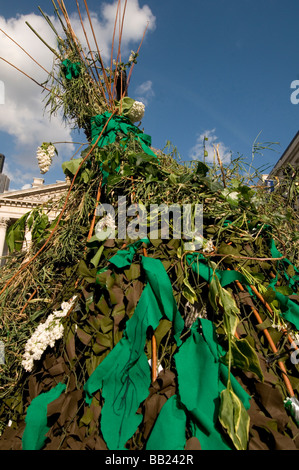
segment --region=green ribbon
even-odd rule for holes
[[[150,327],[155,330],[163,316],[173,323],[174,337],[178,345],[181,343],[180,336],[184,327],[184,323],[179,313],[173,296],[171,282],[160,260],[147,257],[141,257],[141,264],[145,274],[146,284],[142,294],[132,317],[127,321],[125,330],[122,338],[89,378],[84,387],[86,394],[86,401],[90,406],[94,393],[101,389],[104,400],[104,404],[101,416],[101,430],[109,450],[123,450],[126,442],[134,433],[142,420],[142,415],[136,413],[141,403],[148,395],[148,391],[151,381],[149,365],[144,350],[147,337],[147,332]],[[114,257],[110,259],[111,264],[126,267],[128,261],[124,253],[120,253],[120,257]],[[121,256],[125,261],[124,265],[120,260]]]
[[[179,399],[176,394],[168,399],[162,408],[159,414],[155,425],[146,444],[146,451],[155,450],[153,451],[166,450],[168,451],[173,450],[184,450],[186,441],[186,432],[187,418],[185,409],[180,406]]]
[[[218,344],[215,333],[215,327],[211,321],[204,319],[198,319],[191,328],[191,334],[179,348],[174,356],[178,378],[178,395],[172,397],[166,402],[161,411],[146,445],[146,450],[183,450],[186,442],[186,424],[190,423],[193,436],[197,437],[203,450],[232,450],[232,444],[225,438],[218,421],[221,400],[220,396],[222,391],[226,389],[229,375],[228,367],[221,362],[221,357],[225,355],[223,348]],[[250,407],[250,397],[231,373],[230,380],[234,392],[242,402],[247,411]]]
[[[81,66],[80,62],[72,63],[69,59],[65,59],[62,63],[62,69],[64,73],[67,80],[71,80],[74,78],[78,78],[78,77],[80,74],[81,70]]]
[[[150,242],[148,238],[144,238],[146,239],[141,239],[131,244],[127,245],[127,249],[119,250],[118,250],[117,254],[110,258],[109,262],[113,264],[118,268],[120,269],[128,267],[132,264],[134,256],[135,256],[136,252],[141,246],[144,243],[149,246]]]
[[[26,426],[22,438],[22,446],[23,450],[40,450],[43,446],[45,442],[47,433],[50,429],[47,424],[47,408],[49,404],[58,398],[66,389],[66,384],[59,383],[56,387],[45,393],[43,393],[33,399],[28,408],[25,420]]]
[[[115,142],[117,137],[120,137],[123,141],[128,141],[130,135],[133,135],[135,140],[139,142],[144,152],[149,155],[153,156],[157,158],[153,151],[150,149],[151,143],[151,137],[148,135],[143,133],[139,128],[132,124],[128,117],[115,115],[109,121],[106,128],[97,145],[100,148]],[[94,144],[103,130],[104,127],[111,116],[111,112],[106,112],[91,118],[91,128],[92,144]]]
[[[221,270],[217,269],[215,270],[209,265],[209,261],[200,253],[194,253],[190,254],[187,254],[186,257],[188,263],[191,267],[194,272],[202,277],[206,282],[210,283],[212,279],[215,272],[219,280],[222,287],[226,286],[237,280],[246,285],[249,289],[251,293],[251,291],[247,281],[244,275],[237,271],[233,270]]]
[[[269,288],[272,288],[275,294],[275,298],[279,303],[282,317],[286,320],[293,324],[298,331],[299,329],[299,305],[294,302],[287,296],[281,293],[276,290],[275,286],[277,282],[277,275],[269,284]]]
[[[181,404],[185,407],[192,422],[194,427],[194,436],[198,438],[203,450],[227,450],[231,449],[231,445],[227,442],[222,433],[217,425],[220,405],[220,394],[227,387],[228,375],[228,367],[220,361],[220,357],[224,356],[225,352],[218,343],[216,338],[214,325],[211,321],[204,319],[199,319],[193,325],[191,329],[191,335],[179,349],[178,353],[175,356],[175,360],[178,377],[178,387]],[[231,383],[234,391],[241,401],[247,410],[250,406],[250,397],[241,386],[232,374],[230,374]]]

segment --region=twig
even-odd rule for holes
[[[53,91],[49,89],[30,76],[25,72],[20,69],[13,64],[11,63],[7,60],[2,57],[0,57],[0,60],[2,60],[17,70],[28,78],[32,80],[34,83],[46,90],[50,92],[52,92]],[[55,95],[59,98],[62,98],[58,95]]]
[[[91,55],[93,62],[94,63],[95,63],[95,59],[94,59],[92,51],[90,45],[89,41],[84,24],[82,17],[78,0],[76,0],[77,8],[81,24],[82,29]],[[92,67],[90,67],[91,72],[93,76],[95,82],[97,82],[97,80],[96,78]],[[98,79],[100,80],[99,76],[98,74]],[[97,69],[96,70],[97,72]]]
[[[146,32],[149,24],[149,22],[148,22],[143,34],[143,36],[142,38],[139,46],[136,53],[139,54],[143,41],[145,37]],[[133,63],[131,67],[127,81],[127,87],[129,86],[130,80],[133,70],[135,63]]]
[[[288,391],[291,397],[295,396],[295,394],[289,379],[287,375],[287,372],[284,364],[282,361],[278,361],[278,364],[283,374],[283,378]],[[265,328],[263,332],[274,354],[277,354],[278,351],[270,335],[268,330]],[[255,308],[256,307],[251,306],[251,309],[255,316],[259,324],[262,324],[263,322],[258,312]],[[241,292],[244,292],[245,290],[244,288],[238,280],[235,281],[238,287]]]
[[[32,293],[30,297],[25,304],[22,309],[19,315],[22,316],[26,308],[30,302],[37,292],[37,289],[35,289],[33,293]]]
[[[102,184],[102,177],[101,175],[100,180],[97,195],[93,218],[91,224],[89,232],[87,239],[87,241],[89,241],[92,235],[95,223],[97,208],[98,207],[101,196]]]
[[[61,60],[61,57],[55,49],[54,49],[48,44],[46,42],[34,29],[27,21],[25,23],[31,30],[41,41],[42,42],[46,45],[53,54],[60,60]]]
[[[155,382],[157,377],[157,346],[156,339],[154,333],[153,333],[151,341],[152,351],[152,364],[151,362],[152,370],[152,382]],[[143,247],[143,255],[146,257],[148,257],[147,249],[144,245]]]
[[[21,49],[28,57],[32,60],[43,70],[49,75],[59,82],[61,84],[57,78],[50,72],[49,72],[35,59],[19,44],[3,30],[0,27],[0,32],[1,32],[9,39]]]
[[[109,87],[109,83],[107,77],[105,69],[101,56],[96,37],[93,26],[88,7],[86,0],[84,0],[84,2],[89,21],[91,29],[95,43],[97,50],[99,58],[99,59],[102,69],[103,76],[106,88],[106,91],[108,92],[111,102],[110,100],[110,105],[112,108],[113,100],[113,99],[111,95],[111,91]]]
[[[223,185],[225,189],[226,187],[225,175],[224,171],[223,166],[219,153],[219,143],[215,149],[215,145],[214,148],[216,151],[216,153],[218,161],[222,175]]]

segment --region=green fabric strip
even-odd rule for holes
[[[74,78],[78,78],[78,77],[80,74],[81,69],[81,65],[80,62],[72,63],[69,59],[65,59],[62,63],[62,69],[64,74],[67,79],[67,80],[71,80]]]
[[[186,442],[186,431],[187,417],[184,409],[180,408],[180,404],[178,402],[178,398],[175,394],[167,400],[159,414],[155,425],[146,444],[146,451],[155,450],[155,451],[160,450],[184,450]]]
[[[178,376],[179,396],[182,404],[188,411],[189,416],[194,426],[194,434],[199,440],[203,450],[227,450],[231,449],[230,445],[225,439],[222,432],[219,429],[218,417],[220,404],[220,393],[227,387],[228,368],[219,360],[223,352],[216,340],[214,326],[209,320],[200,319],[191,327],[191,335],[183,344],[175,356],[175,360]],[[249,403],[250,397],[243,389],[231,373],[231,382],[235,392],[243,403],[247,410],[250,405]],[[201,328],[203,334],[198,330]]]
[[[171,283],[161,261],[147,257],[141,257],[141,264],[145,273],[146,285],[133,315],[126,324],[126,328],[122,338],[89,378],[84,387],[86,394],[86,402],[90,405],[94,394],[101,389],[104,402],[101,419],[101,430],[109,450],[123,450],[126,442],[135,432],[142,419],[142,415],[136,415],[140,403],[148,396],[148,391],[151,381],[149,365],[144,350],[148,328],[155,330],[164,316],[174,323],[174,335],[179,345],[179,339],[184,323],[177,309],[172,293]]]
[[[187,254],[186,257],[188,263],[191,267],[194,272],[202,277],[206,282],[210,283],[214,274],[214,271],[210,265],[209,267],[209,261],[202,254],[198,253],[194,253],[190,254]],[[226,286],[237,280],[248,287],[250,291],[251,291],[245,276],[238,272],[233,270],[223,270],[216,269],[215,272],[219,280],[222,287]]]
[[[22,446],[23,450],[40,450],[44,445],[46,438],[46,434],[50,429],[47,425],[47,405],[57,399],[66,389],[66,384],[59,383],[56,387],[45,393],[43,393],[33,399],[28,408],[25,420],[26,426],[22,438]]]
[[[279,302],[281,314],[283,318],[291,323],[295,326],[298,331],[299,329],[299,305],[294,302],[287,296],[281,293],[276,290],[275,286],[277,282],[277,275],[269,284],[269,288],[272,288],[275,293],[275,299]]]
[[[127,246],[127,248],[122,250],[118,250],[117,254],[110,258],[109,262],[113,264],[118,268],[120,269],[128,267],[132,264],[134,256],[136,252],[142,245],[144,243],[149,246],[150,242],[148,238],[144,238],[146,239],[141,239]]]
[[[148,135],[143,133],[139,128],[132,124],[130,120],[123,116],[114,115],[110,120],[97,145],[101,148],[116,141],[117,136],[127,141],[131,133],[138,142],[139,142],[144,152],[149,155],[153,156],[157,158],[153,151],[150,149],[151,143],[151,137]],[[110,111],[91,118],[91,128],[92,144],[94,144],[98,138],[111,115]]]

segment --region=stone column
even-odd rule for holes
[[[0,215],[0,257],[3,256],[4,252],[5,240],[7,227],[10,220],[8,217],[1,217]]]

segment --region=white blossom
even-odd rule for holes
[[[144,115],[145,111],[145,106],[142,102],[136,101],[135,101],[132,106],[128,114],[128,116],[132,123],[138,122],[141,121]]]
[[[68,302],[63,302],[61,305],[61,310],[55,311],[49,315],[46,321],[38,326],[33,334],[26,344],[22,362],[24,369],[28,372],[32,371],[35,360],[39,360],[48,346],[54,347],[56,341],[62,337],[64,332],[64,328],[60,320],[67,315],[73,304],[76,298],[75,296]]]
[[[213,240],[211,239],[207,241],[205,239],[203,242],[203,250],[201,251],[208,253],[213,252],[214,250]]]
[[[52,163],[52,160],[55,155],[56,151],[54,145],[45,143],[42,146],[38,147],[37,152],[37,158],[39,167],[42,174],[46,173],[49,169]]]
[[[135,56],[135,52],[132,50],[131,49],[131,54],[130,54],[128,62],[130,63],[134,61]]]

